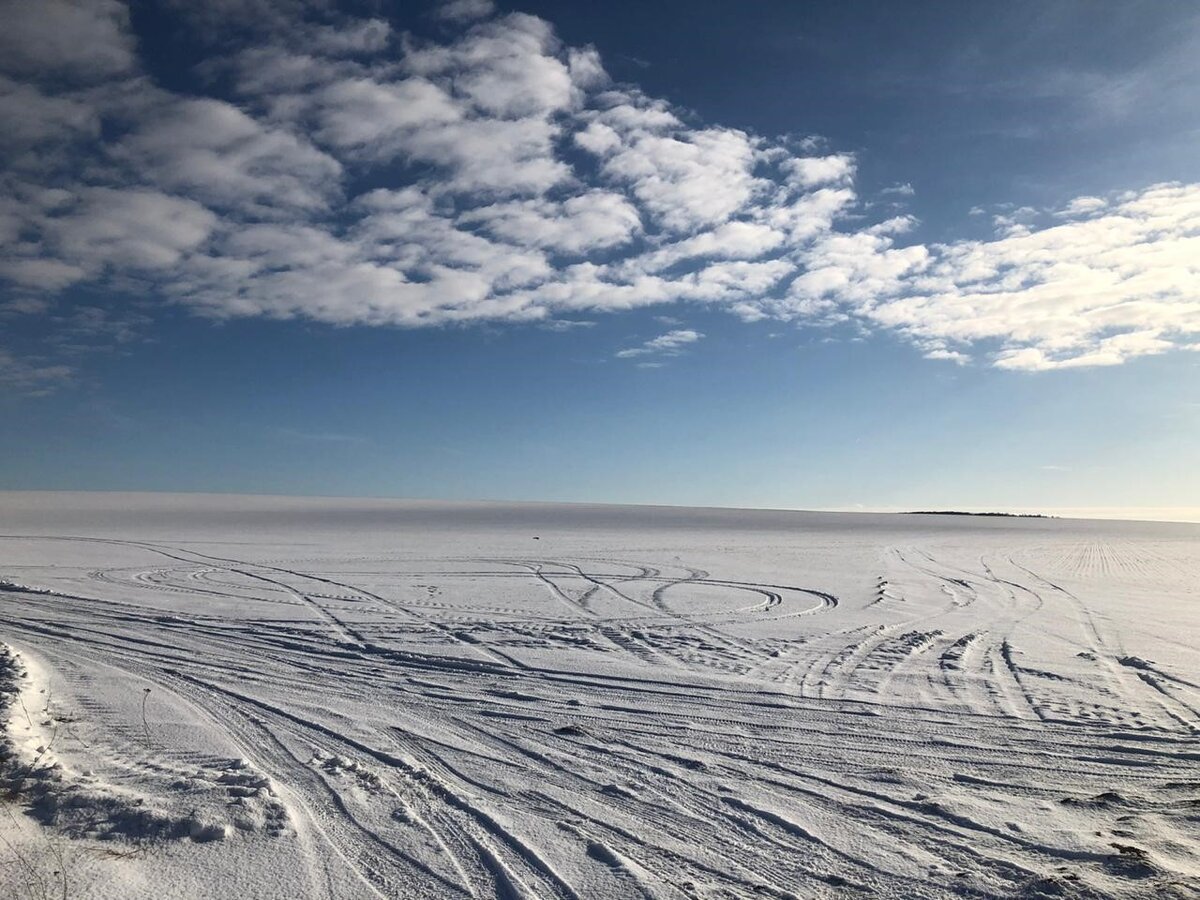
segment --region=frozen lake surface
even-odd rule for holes
[[[0,494],[0,700],[8,723],[3,772],[10,789],[0,817],[0,894],[73,897],[425,897],[1198,896],[1200,868],[1200,526],[1082,521],[516,504],[467,504],[161,495]]]

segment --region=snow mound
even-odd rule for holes
[[[0,789],[10,801],[16,801],[29,817],[69,837],[145,844],[183,840],[204,843],[224,840],[236,830],[281,833],[286,814],[265,776],[253,770],[245,760],[231,760],[225,770],[196,770],[190,777],[173,780],[168,797],[178,799],[178,803],[153,802],[135,790],[101,782],[90,770],[76,771],[60,760],[55,750],[64,726],[76,720],[59,712],[38,688],[20,653],[0,643],[0,712],[5,726],[0,743]]]

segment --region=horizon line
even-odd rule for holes
[[[186,490],[0,488],[0,497],[9,494],[71,494],[233,497],[304,500],[343,500],[464,505],[472,504],[624,507],[795,513],[834,513],[876,515],[898,515],[963,513],[975,515],[991,513],[1003,517],[1034,517],[1099,521],[1159,522],[1173,524],[1200,524],[1200,508],[1185,506],[1072,506],[1068,507],[999,505],[995,506],[958,505],[945,507],[927,504],[918,507],[888,505],[868,506],[860,504],[824,507],[761,506],[579,500],[557,500],[494,498],[443,498],[390,495],[298,493],[263,493],[232,491]]]

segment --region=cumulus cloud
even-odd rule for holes
[[[41,240],[31,250],[53,250],[54,258],[14,256],[0,262],[0,270],[25,286],[54,288],[113,270],[140,272],[166,269],[180,263],[185,255],[199,246],[211,235],[218,221],[216,214],[192,200],[141,188],[123,189],[89,187],[69,195],[58,205],[31,218],[30,223],[41,230]]]
[[[629,85],[612,85],[595,48],[564,46],[546,21],[531,15],[497,13],[489,0],[453,0],[437,7],[439,41],[394,34],[384,20],[336,15],[318,3],[225,0],[188,13],[215,30],[223,19],[261,24],[252,48],[229,41],[203,65],[207,78],[230,88],[221,98],[167,91],[139,69],[128,9],[117,0],[0,1],[0,111],[9,125],[0,136],[0,276],[25,299],[71,287],[138,284],[139,293],[213,317],[268,316],[344,324],[415,326],[488,320],[555,322],[565,316],[686,302],[720,307],[745,320],[771,318],[820,325],[845,321],[902,335],[929,359],[1029,370],[1106,365],[1196,344],[1200,185],[1160,185],[1116,196],[1084,196],[1051,210],[1011,206],[997,213],[993,239],[925,245],[911,240],[915,219],[903,215],[879,221],[855,193],[856,159],[813,140],[783,141],[709,123]],[[649,359],[677,351],[701,336],[681,328],[619,354]],[[881,194],[910,197],[912,185],[900,182]]]
[[[107,85],[45,97],[43,120],[30,123],[31,141],[66,143],[68,131],[92,142],[74,154],[88,166],[44,166],[11,188],[12,204],[0,206],[0,228],[21,236],[0,255],[0,274],[25,287],[53,291],[79,282],[137,276],[164,297],[212,316],[306,317],[326,322],[405,325],[486,319],[551,320],[566,311],[626,309],[687,299],[713,303],[746,301],[797,271],[786,244],[825,231],[853,192],[846,186],[836,203],[785,178],[779,150],[740,130],[689,126],[666,104],[628,89],[612,90],[595,49],[563,46],[543,19],[515,14],[478,21],[448,43],[400,41],[373,20],[325,25],[299,24],[286,35],[209,63],[209,70],[227,75],[240,102],[173,94],[151,85],[138,73],[113,73]],[[121,127],[99,128],[109,118]]]
[[[168,102],[143,117],[134,130],[113,148],[113,156],[137,170],[144,179],[210,205],[214,209],[240,209],[271,215],[325,208],[338,193],[342,167],[338,161],[282,128],[261,124],[229,103],[208,99],[189,99]]]
[[[592,250],[618,246],[626,243],[643,228],[637,207],[620,194],[601,190],[593,190],[558,202],[541,198],[530,200],[513,200],[477,208],[459,217],[464,224],[478,223],[491,235],[516,245],[539,247],[576,255]]]
[[[1055,214],[1063,218],[1070,218],[1097,212],[1107,207],[1107,202],[1102,198],[1090,196],[1081,196],[1072,200],[1062,209]]]
[[[5,25],[0,31],[0,69],[37,79],[56,78],[90,79],[124,73],[134,66],[134,42],[128,30],[129,11],[119,0],[3,0],[0,4],[0,19]]]
[[[854,159],[850,155],[841,154],[822,157],[811,157],[789,158],[784,161],[783,167],[788,174],[789,182],[805,188],[830,183],[847,183],[852,179],[855,169]]]
[[[757,190],[766,190],[766,183],[754,175],[757,159],[754,138],[742,131],[718,128],[688,129],[676,124],[673,117],[642,119],[634,98],[625,97],[620,104],[599,114],[594,123],[604,128],[602,141],[586,141],[581,145],[601,157],[603,173],[626,188],[667,231],[686,232],[727,221],[749,205]]]
[[[69,97],[49,96],[43,93],[34,85],[22,83],[0,76],[0,120],[6,125],[0,132],[0,147],[7,152],[11,167],[25,168],[35,161],[24,157],[26,153],[44,148],[63,148],[78,139],[94,137],[98,133],[100,122],[95,110],[86,103]]]

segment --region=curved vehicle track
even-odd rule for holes
[[[249,771],[262,772],[287,820],[273,840],[292,842],[306,861],[309,896],[519,897],[886,896],[1014,896],[1049,890],[1138,895],[1196,883],[1178,848],[1200,849],[1189,809],[1200,800],[1197,681],[1163,663],[1135,658],[1080,591],[1060,585],[1009,548],[949,552],[936,546],[888,546],[857,593],[814,579],[751,578],[719,569],[720,560],[641,559],[637,554],[460,557],[290,561],[144,540],[9,536],[56,560],[54,567],[0,572],[0,635],[55,675],[53,706],[78,734],[54,748],[70,772],[92,761],[120,789],[169,805],[173,783],[219,765],[153,733],[97,692],[96,680],[124,678],[237,749]],[[1112,570],[1111,556],[1066,547],[1062,565]],[[109,546],[113,565],[72,565],[71,545]],[[1120,572],[1140,570],[1127,549]]]

